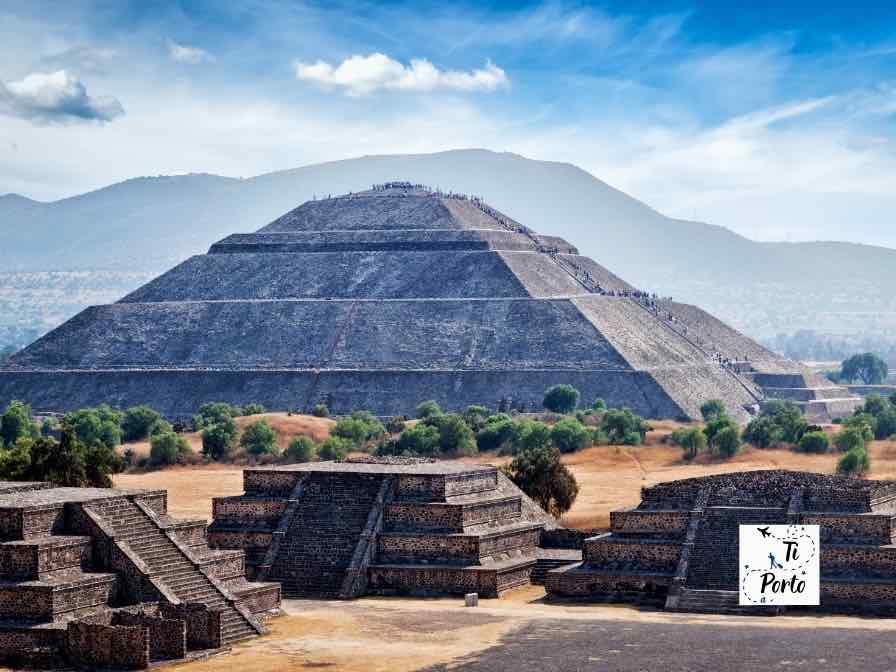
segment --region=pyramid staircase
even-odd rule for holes
[[[214,520],[208,531],[213,547],[247,549],[248,575],[282,582],[283,594],[290,597],[355,597],[366,592],[432,594],[479,592],[483,596],[494,596],[530,581],[540,534],[549,517],[532,505],[492,466],[439,463],[410,464],[366,463],[321,463],[273,469],[253,469],[244,471],[245,495],[216,499],[213,503]]]
[[[279,587],[275,584],[248,584],[245,579],[242,552],[210,550],[205,542],[205,521],[176,521],[167,516],[165,491],[130,491],[90,488],[52,488],[36,483],[29,491],[17,483],[6,490],[0,482],[0,661],[14,665],[54,667],[67,663],[91,668],[108,667],[143,668],[156,661],[190,658],[216,651],[266,631],[261,620],[279,607]]]

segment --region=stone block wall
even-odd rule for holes
[[[891,544],[893,537],[893,516],[886,514],[866,514],[856,515],[829,513],[807,512],[801,515],[801,523],[808,525],[820,525],[821,543],[844,543]]]
[[[84,622],[69,623],[67,634],[67,648],[69,659],[77,664],[89,667],[118,667],[128,669],[146,669],[150,662],[150,641],[149,628],[145,626],[121,626]]]
[[[616,539],[609,535],[586,540],[583,550],[583,561],[591,565],[634,568],[650,572],[675,572],[681,552],[681,543],[644,540],[632,540]]]
[[[613,532],[619,534],[641,534],[662,535],[668,538],[676,538],[684,535],[689,521],[689,512],[680,510],[665,511],[659,510],[636,510],[614,511],[610,513],[610,525]]]

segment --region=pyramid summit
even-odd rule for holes
[[[261,403],[270,408],[308,410],[322,400],[337,414],[364,408],[380,415],[408,414],[423,399],[435,399],[446,409],[456,410],[471,404],[538,410],[546,387],[565,382],[578,388],[587,402],[601,396],[610,406],[626,406],[647,417],[699,417],[699,406],[708,399],[720,399],[742,419],[768,397],[792,398],[817,418],[843,413],[857,403],[845,391],[804,372],[800,366],[769,351],[698,308],[654,296],[634,288],[560,238],[538,234],[476,198],[436,190],[407,182],[390,182],[362,192],[308,201],[253,233],[232,234],[113,304],[90,307],[14,356],[0,373],[0,403],[22,398],[39,411],[62,411],[103,402],[122,407],[146,402],[170,417],[189,416],[204,402]]]

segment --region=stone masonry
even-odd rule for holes
[[[309,410],[322,400],[338,415],[365,408],[380,416],[409,414],[420,400],[433,398],[450,411],[478,403],[494,408],[502,401],[518,409],[540,408],[545,388],[561,382],[577,386],[586,401],[602,396],[613,407],[627,406],[644,417],[698,417],[702,401],[718,397],[742,421],[766,398],[792,398],[817,417],[843,414],[859,401],[820,378],[807,379],[798,365],[774,354],[697,308],[640,292],[559,238],[539,235],[478,200],[394,182],[365,192],[307,202],[254,233],[233,234],[111,305],[90,307],[14,356],[0,373],[0,405],[19,398],[41,412],[60,412],[104,402],[121,407],[147,402],[169,418],[190,417],[203,402],[262,403],[268,408]]]
[[[495,597],[513,587],[528,584],[537,560],[541,531],[557,524],[492,466],[400,460],[370,460],[362,462],[319,463],[244,470],[244,496],[217,498],[213,501],[214,520],[208,530],[209,542],[215,548],[245,550],[249,577],[281,582],[284,597],[355,597],[367,593],[443,594],[476,592],[485,597]]]
[[[644,489],[639,507],[611,513],[611,532],[585,540],[583,562],[548,572],[546,582],[547,593],[555,598],[656,604],[671,610],[728,613],[770,613],[759,609],[738,606],[738,524],[808,524],[821,526],[821,606],[800,609],[831,612],[896,614],[896,524],[896,481],[875,481],[802,472],[772,470],[717,475],[663,483]]]
[[[280,592],[278,584],[246,582],[242,552],[212,550],[206,543],[205,521],[178,521],[167,516],[165,491],[53,487],[43,483],[0,483],[0,660],[1,664],[48,667],[72,664],[92,669],[105,667],[141,669],[159,661],[180,660],[227,648],[233,643],[266,632],[262,621],[279,610]]]

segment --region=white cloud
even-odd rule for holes
[[[479,90],[490,91],[509,85],[509,79],[503,70],[489,61],[483,68],[470,71],[440,70],[426,59],[413,59],[407,66],[381,53],[374,53],[366,56],[356,55],[349,57],[336,67],[320,60],[313,64],[295,62],[295,74],[297,79],[315,82],[325,86],[341,88],[351,95],[364,95],[380,90],[427,92],[439,89],[469,92]]]
[[[215,60],[214,56],[205,50],[200,48],[183,45],[171,41],[169,44],[169,54],[172,59],[177,62],[193,65],[214,62]]]
[[[89,96],[85,85],[65,70],[49,73],[33,73],[26,76],[22,80],[4,83],[0,82],[0,113],[40,123],[62,123],[74,121],[90,121],[107,122],[124,114],[124,109],[117,99],[110,97],[93,97]]]

